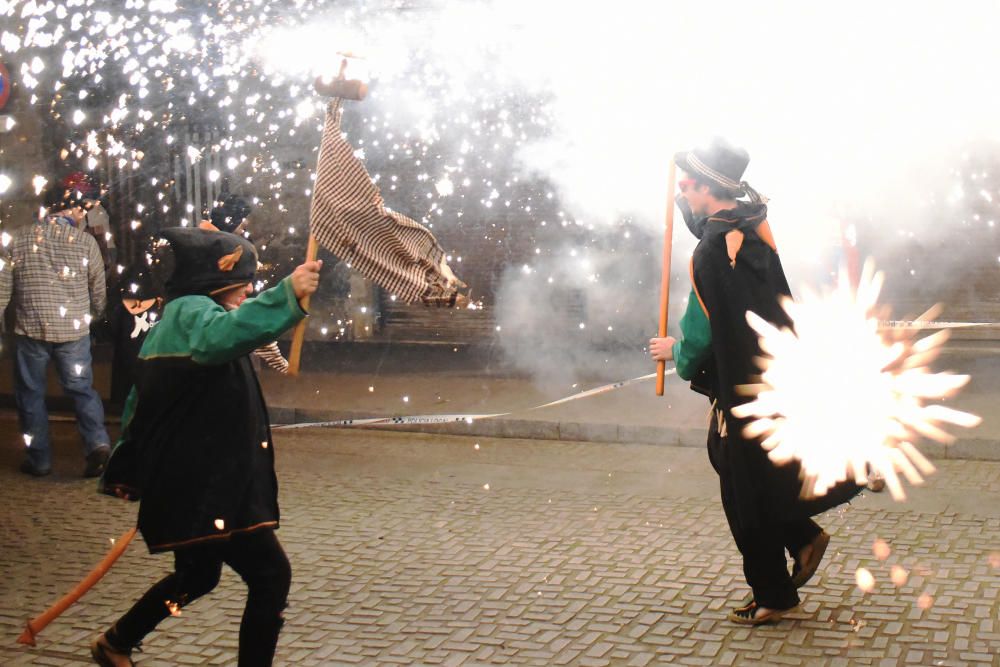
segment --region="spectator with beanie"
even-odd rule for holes
[[[213,208],[210,214],[210,223],[219,230],[241,235],[245,232],[247,219],[251,212],[251,208],[245,199],[237,195],[228,195],[221,204]]]
[[[13,236],[0,270],[0,312],[13,300],[15,309],[15,397],[26,449],[26,457],[21,466],[21,472],[38,477],[51,473],[51,448],[45,399],[48,362],[54,360],[61,386],[73,400],[86,460],[84,476],[95,477],[102,473],[110,451],[110,440],[104,425],[104,411],[100,397],[93,387],[91,348],[89,323],[104,311],[106,300],[105,276],[101,252],[93,237],[79,227],[86,216],[80,192],[57,185],[45,192],[43,213],[35,223],[18,229]]]
[[[291,578],[290,564],[275,534],[279,518],[273,446],[265,404],[249,355],[252,350],[282,333],[305,316],[299,301],[317,290],[321,262],[306,262],[275,286],[248,300],[257,264],[256,250],[248,240],[226,232],[195,228],[172,228],[161,233],[164,240],[154,251],[154,266],[173,265],[165,284],[166,302],[160,322],[149,332],[139,354],[138,380],[125,405],[123,435],[110,459],[100,488],[106,493],[139,500],[138,526],[151,553],[174,552],[174,572],[151,587],[111,628],[96,638],[90,648],[96,663],[106,666],[131,665],[131,651],[167,616],[215,589],[225,562],[247,583],[248,595],[239,635],[239,666],[271,665],[281,627]]]

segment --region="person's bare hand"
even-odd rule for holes
[[[301,299],[306,296],[313,294],[317,289],[319,282],[319,277],[322,266],[322,260],[308,261],[296,267],[291,276],[293,290],[297,299]]]
[[[651,357],[656,361],[669,361],[673,359],[673,346],[676,342],[675,338],[668,336],[663,338],[655,337],[650,339],[649,346]]]

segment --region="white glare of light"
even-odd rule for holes
[[[435,183],[435,189],[440,196],[451,196],[454,192],[454,184],[447,175]]]
[[[74,112],[73,117],[73,123],[77,125],[81,124],[86,118],[86,114],[81,110],[78,109]]]
[[[214,169],[209,171],[209,175],[208,175],[210,182],[216,182],[220,176],[220,172]]]
[[[857,569],[855,577],[857,586],[863,593],[868,593],[874,590],[876,582],[874,577],[868,569],[862,567]]]
[[[43,176],[39,175],[35,175],[32,180],[32,184],[36,195],[40,195],[44,188],[48,182],[47,178]]]
[[[4,174],[0,174],[0,195],[5,194],[12,184],[12,180],[8,176]]]
[[[779,465],[794,459],[802,463],[803,492],[808,496],[822,495],[835,485],[848,479],[863,485],[870,471],[881,473],[894,499],[905,499],[900,476],[915,485],[936,469],[913,444],[922,436],[946,443],[955,439],[940,426],[950,424],[971,429],[982,421],[978,416],[926,402],[951,396],[969,381],[970,376],[930,372],[928,364],[936,358],[950,331],[944,330],[917,340],[914,329],[880,332],[877,300],[884,277],[867,261],[855,292],[843,268],[836,289],[822,298],[804,289],[799,300],[783,299],[782,305],[795,329],[775,327],[750,311],[746,314],[749,324],[760,335],[762,382],[738,388],[755,399],[732,408],[736,418],[757,418],[744,428],[745,437],[759,438],[770,459]],[[833,359],[828,352],[834,344],[852,352]],[[933,308],[915,321],[919,323],[933,319]]]
[[[305,99],[296,105],[295,110],[296,118],[301,121],[309,118],[314,115],[316,108],[312,100],[310,99]]]

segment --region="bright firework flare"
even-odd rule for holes
[[[825,297],[806,291],[798,302],[785,298],[782,303],[796,330],[779,329],[749,311],[746,320],[759,335],[763,357],[757,360],[762,370],[761,383],[740,388],[756,399],[732,410],[737,417],[756,417],[743,432],[749,437],[759,437],[771,460],[780,465],[793,459],[801,461],[804,496],[819,496],[851,475],[859,485],[866,483],[869,470],[881,472],[894,499],[906,499],[899,473],[915,486],[936,469],[912,443],[922,435],[947,444],[955,438],[940,427],[946,423],[970,428],[982,422],[978,416],[926,402],[951,396],[969,381],[969,376],[929,371],[949,333],[946,329],[919,339],[917,334],[938,312],[937,306],[918,318],[910,329],[879,330],[879,317],[888,311],[876,303],[884,277],[869,259],[865,265],[857,291],[852,290],[843,269],[837,287]]]

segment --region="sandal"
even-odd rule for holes
[[[782,610],[768,610],[759,614],[757,612],[759,608],[754,602],[749,605],[750,606],[737,608],[732,611],[728,614],[728,620],[738,624],[754,626],[775,623],[780,620],[786,615],[798,609],[798,605]]]
[[[122,664],[122,658],[128,661],[129,667],[135,667],[135,663],[131,658],[131,651],[124,652],[117,649],[109,643],[104,633],[102,633],[91,643],[91,655],[95,662],[102,667],[118,667]]]
[[[817,570],[828,546],[831,538],[829,534],[822,530],[810,544],[812,549],[806,562],[799,564],[796,558],[796,565],[799,566],[797,572],[793,571],[792,581],[796,588],[800,588],[811,579]]]

